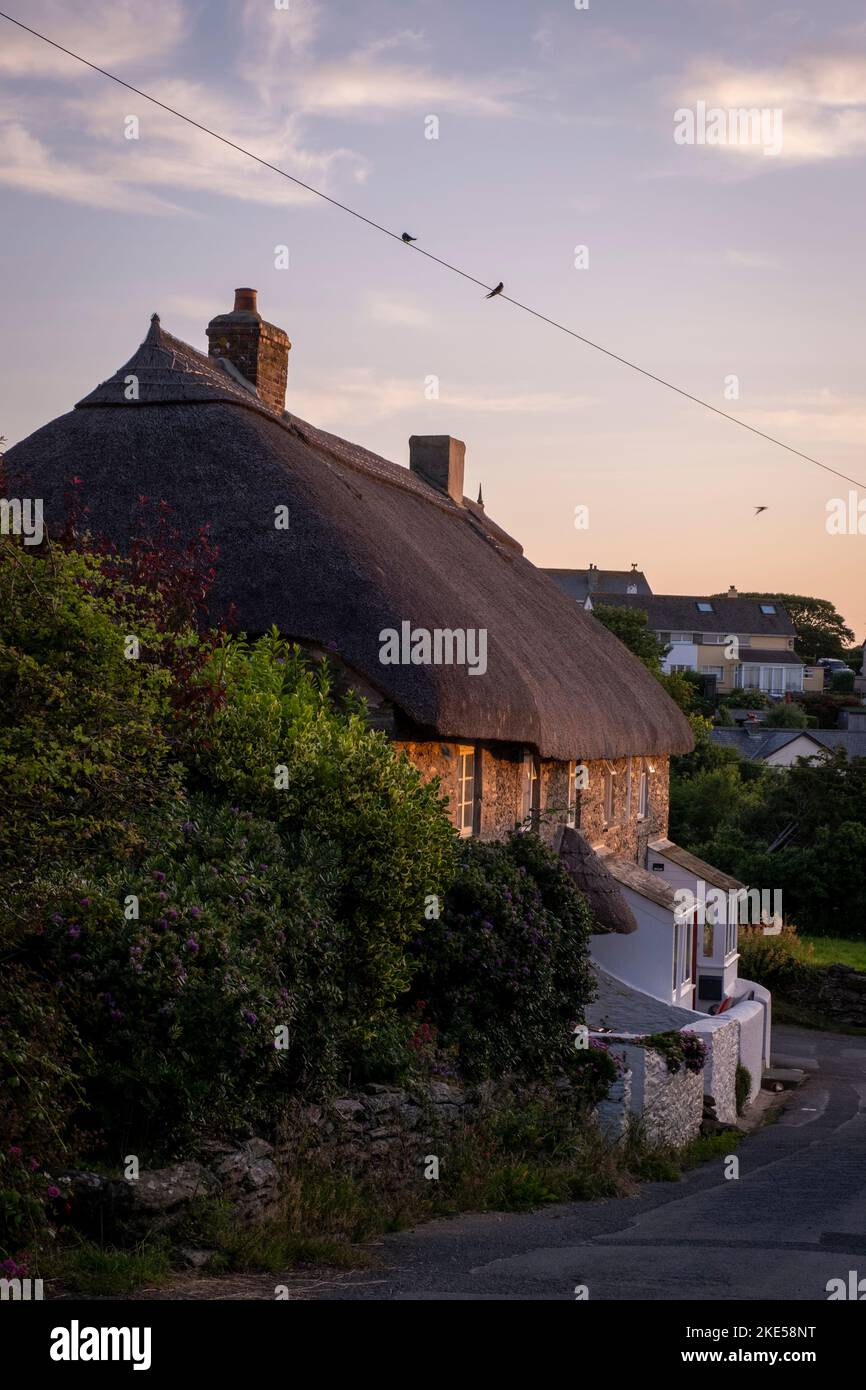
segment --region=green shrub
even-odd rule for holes
[[[763,710],[768,708],[770,704],[769,696],[765,692],[755,689],[739,689],[728,693],[720,697],[720,702],[730,707],[752,710]]]
[[[52,549],[47,557],[6,541],[0,547],[0,702],[4,715],[0,730],[0,783],[3,787],[4,814],[0,819],[0,871],[18,864],[23,851],[28,861],[46,863],[68,853],[73,842],[79,858],[99,846],[121,856],[137,843],[134,809],[169,801],[178,793],[178,774],[169,744],[170,674],[154,658],[161,639],[146,623],[132,629],[141,642],[140,660],[126,659],[121,583],[107,596],[98,560]]]
[[[281,834],[291,837],[303,859],[308,845],[327,845],[336,874],[334,915],[346,925],[343,1000],[349,1028],[360,1044],[374,1041],[380,1023],[410,981],[405,947],[423,922],[426,899],[440,894],[453,873],[454,833],[435,780],[426,784],[404,754],[396,752],[383,733],[369,729],[362,703],[351,700],[338,709],[331,695],[330,675],[325,662],[312,671],[296,649],[273,632],[251,645],[232,641],[215,653],[214,666],[226,700],[213,719],[206,753],[191,752],[194,767],[214,788],[279,823]]]
[[[571,1080],[575,1087],[579,1104],[587,1110],[592,1109],[607,1096],[611,1086],[620,1074],[620,1066],[605,1045],[593,1039],[588,1048],[575,1050],[570,1069]]]
[[[808,724],[808,717],[804,708],[797,703],[792,702],[788,703],[779,701],[769,710],[764,721],[764,726],[768,728],[806,728]]]
[[[695,1034],[688,1031],[673,1030],[649,1035],[635,1040],[648,1049],[656,1051],[664,1058],[669,1073],[677,1073],[683,1068],[692,1073],[700,1073],[704,1068],[707,1057],[707,1047],[704,1041]]]
[[[155,1156],[180,1152],[203,1130],[226,1134],[250,1124],[269,1125],[289,1092],[327,1093],[349,1077],[398,1075],[409,1067],[411,1022],[383,1004],[382,979],[360,969],[362,954],[375,944],[380,955],[400,960],[401,940],[384,925],[359,945],[353,921],[338,912],[346,886],[338,846],[310,837],[295,837],[270,820],[199,793],[189,800],[183,819],[148,828],[149,851],[133,864],[105,867],[97,874],[67,875],[46,907],[46,928],[21,947],[30,968],[47,981],[86,1046],[90,1063],[81,1071],[85,1097],[81,1118],[92,1131],[105,1130]]]
[[[805,967],[802,962],[796,936],[791,930],[784,930],[779,935],[767,936],[760,927],[754,928],[741,926],[739,931],[738,948],[740,953],[739,972],[744,978],[751,979],[771,989],[787,980],[793,981]]]
[[[592,993],[587,942],[593,921],[585,900],[575,889],[556,856],[533,834],[516,834],[500,844],[468,841],[461,846],[456,879],[446,896],[443,912],[415,938],[416,970],[411,996],[425,1001],[430,1021],[436,1026],[443,1044],[458,1049],[461,1069],[469,1076],[496,1075],[514,1071],[530,1076],[549,1075],[571,1061],[575,1052],[572,1031]]]
[[[39,1242],[62,1194],[53,1185],[47,1173],[48,1166],[68,1161],[72,1132],[69,1124],[80,1098],[75,1065],[81,1061],[81,1044],[51,990],[28,973],[20,963],[5,963],[0,970],[0,1258],[11,1256]]]
[[[833,694],[840,695],[847,695],[853,693],[854,687],[855,673],[852,671],[836,671],[831,672],[830,689]]]

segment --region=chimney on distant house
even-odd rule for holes
[[[465,443],[450,436],[434,436],[411,436],[409,440],[410,470],[439,491],[445,493],[459,505],[463,505]]]
[[[227,359],[255,388],[261,402],[279,413],[284,412],[289,352],[292,344],[283,330],[263,320],[257,309],[257,290],[250,288],[237,288],[235,292],[234,309],[230,312],[216,316],[207,326],[209,356]]]
[[[587,589],[588,595],[592,595],[593,593],[597,592],[599,583],[599,576],[598,567],[590,561],[588,568],[587,577]]]

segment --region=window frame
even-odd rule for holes
[[[645,765],[643,765],[640,772],[638,786],[638,803],[637,818],[639,821],[647,819],[649,808],[649,782],[648,773]]]
[[[524,750],[522,766],[522,780],[521,823],[525,829],[537,831],[540,817],[541,769],[539,756],[529,750]]]
[[[577,771],[577,760],[569,761],[568,768],[566,819],[566,826],[570,828],[576,828],[577,822],[577,787],[576,783]]]
[[[615,824],[614,820],[616,799],[615,794],[615,781],[617,773],[610,765],[606,763],[603,776],[603,792],[602,801],[603,823],[606,828]]]
[[[476,833],[477,823],[478,789],[478,751],[475,745],[458,745],[457,788],[457,827],[460,838],[469,838]],[[465,767],[471,757],[471,776],[466,776]],[[467,782],[470,788],[469,797],[465,795]],[[468,807],[468,824],[466,813]]]

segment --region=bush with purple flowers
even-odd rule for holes
[[[427,1002],[427,1018],[436,1027],[443,1046],[457,1048],[461,1070],[468,1076],[498,1076],[511,1071],[540,1078],[573,1063],[573,1030],[593,992],[588,950],[592,918],[585,900],[575,889],[556,856],[533,834],[515,834],[505,843],[466,842],[461,849],[456,881],[447,893],[441,918],[427,923],[415,943],[416,969],[411,998]]]

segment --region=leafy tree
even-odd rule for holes
[[[671,836],[685,847],[753,887],[782,890],[785,916],[805,931],[861,937],[866,919],[866,860],[862,849],[866,835],[866,758],[847,758],[844,748],[814,760],[800,759],[789,769],[766,768],[735,757],[736,763],[714,763],[700,741],[696,753],[672,761],[671,802]],[[780,848],[772,848],[783,831],[787,836]]]
[[[795,697],[796,701],[805,711],[807,716],[814,719],[813,727],[824,729],[832,729],[838,727],[840,710],[860,706],[859,696],[853,695],[839,695],[827,690],[818,692],[808,692],[798,693]]]
[[[648,614],[642,610],[622,606],[598,604],[593,607],[593,616],[631,650],[653,674],[660,675],[664,658],[669,650],[668,646],[659,641],[655,633],[648,625]]]
[[[690,673],[664,673],[662,663],[670,648],[659,640],[654,631],[648,627],[648,616],[643,610],[600,604],[593,608],[593,615],[643,662],[649,671],[659,680],[675,703],[687,714],[693,709],[696,699],[695,684],[689,678]]]

